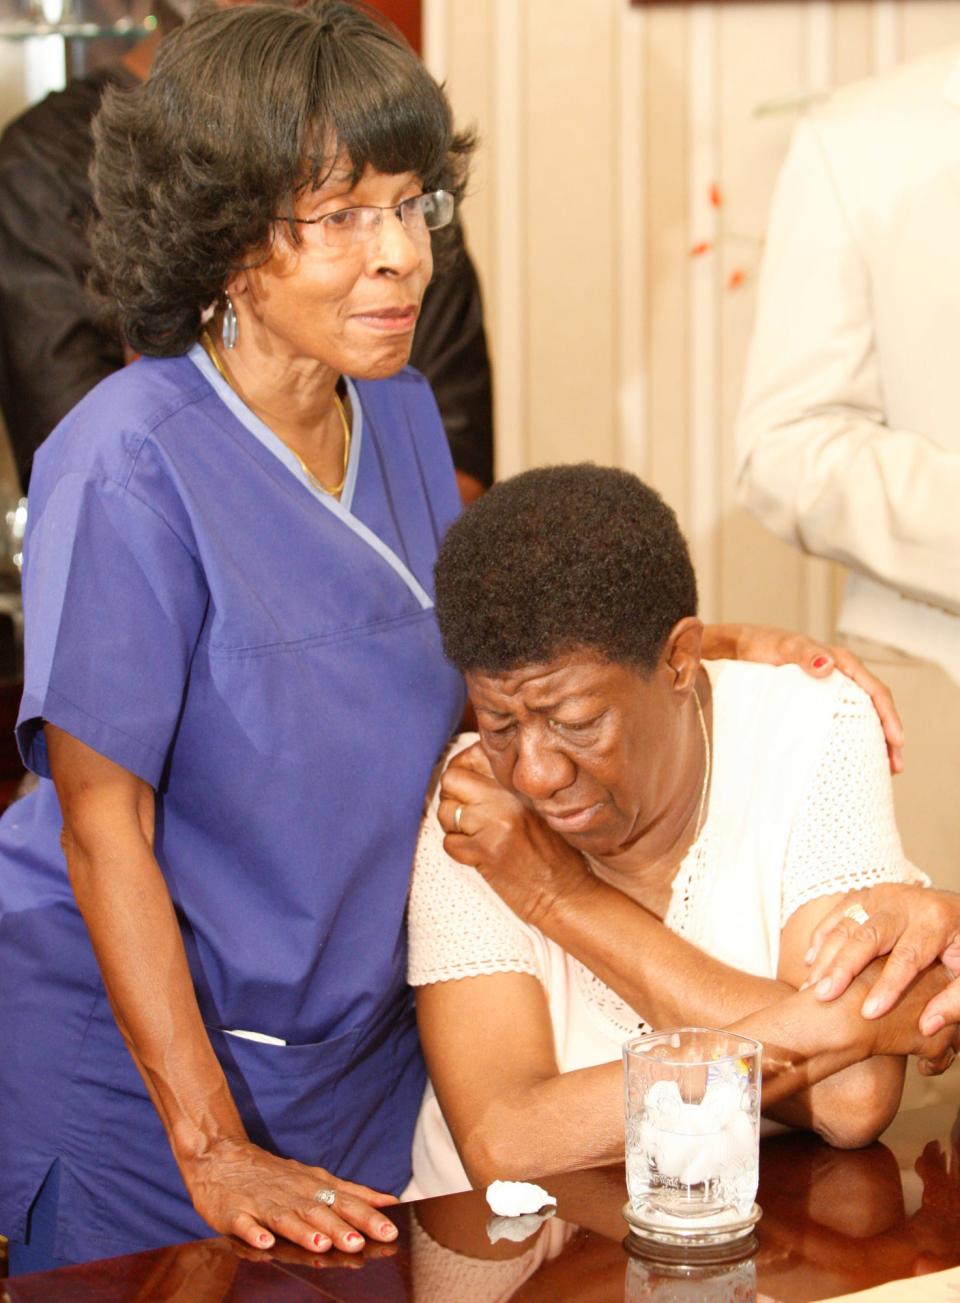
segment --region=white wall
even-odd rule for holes
[[[707,617],[765,619],[826,635],[832,625],[837,570],[777,542],[734,505],[732,428],[753,312],[754,283],[772,186],[799,108],[791,99],[866,75],[960,37],[960,3],[935,0],[794,0],[790,3],[628,4],[627,0],[424,0],[426,60],[447,83],[459,119],[476,122],[484,138],[466,211],[469,238],[485,285],[497,372],[498,468],[501,476],[537,463],[588,458],[630,467],[656,485],[677,509],[694,550]],[[706,240],[714,247],[698,258],[690,250]],[[711,204],[711,185],[718,186],[723,206]],[[780,111],[756,112],[781,101]]]

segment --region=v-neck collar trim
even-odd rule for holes
[[[433,609],[433,600],[403,560],[361,520],[353,514],[352,508],[357,482],[364,435],[364,413],[356,387],[348,377],[344,376],[353,419],[351,445],[344,488],[339,500],[319,488],[308,476],[294,453],[242,400],[219,373],[201,344],[195,342],[187,355],[228,409],[245,429],[286,468],[311,496],[375,551],[398,575],[424,610]]]
[[[342,508],[344,512],[351,514],[364,431],[363,412],[355,386],[348,377],[344,377],[352,413],[351,445],[344,486],[339,500],[322,490],[309,476],[292,450],[244,402],[219,373],[202,345],[196,342],[187,355],[201,372],[227,407],[258,441],[277,457],[316,499],[329,509]]]

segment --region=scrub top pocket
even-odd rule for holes
[[[207,1028],[211,1043],[226,1075],[232,1093],[245,1119],[250,1140],[271,1152],[312,1165],[327,1166],[333,1143],[336,1112],[335,1105],[336,1087],[353,1059],[361,1032],[353,1030],[328,1040],[300,1045],[272,1045],[230,1035],[223,1030]]]

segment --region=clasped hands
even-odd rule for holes
[[[860,1011],[866,1019],[880,1018],[896,1006],[922,974],[932,966],[940,966],[948,979],[924,1005],[919,1016],[919,1031],[926,1036],[936,1036],[943,1028],[960,1023],[960,894],[904,884],[886,883],[848,894],[814,931],[806,958],[811,971],[807,982],[819,1000],[835,1000],[867,966],[883,955],[889,956],[864,998]],[[942,1071],[952,1060],[957,1038],[952,1048],[936,1060],[920,1059],[919,1070],[927,1075]],[[857,904],[866,916],[862,922],[845,912]]]
[[[952,1063],[957,1046],[960,1009],[960,896],[901,884],[886,884],[850,894],[822,921],[813,934],[806,961],[811,965],[809,982],[819,1000],[837,999],[854,981],[863,991],[862,1016],[876,1023],[872,1053],[919,1054],[918,1069],[927,1076],[941,1073]],[[445,834],[444,847],[452,858],[477,870],[519,917],[539,928],[558,903],[589,891],[597,885],[582,855],[497,782],[480,744],[475,743],[452,758],[441,781],[438,817]],[[869,916],[867,923],[858,923],[843,912],[852,901],[861,904]],[[911,1025],[887,1016],[902,1001]],[[890,958],[882,969],[873,962],[890,951]]]

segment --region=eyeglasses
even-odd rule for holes
[[[316,226],[325,244],[330,247],[340,248],[367,241],[380,232],[384,213],[393,212],[412,238],[448,225],[453,219],[455,204],[454,195],[444,189],[409,197],[396,205],[382,206],[357,206],[349,207],[314,218],[292,218],[295,223]]]

